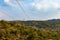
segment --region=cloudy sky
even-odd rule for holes
[[[0,0],[0,20],[4,19],[5,20],[42,20],[55,19],[60,19],[60,0]],[[20,5],[19,6],[19,4],[20,4]]]

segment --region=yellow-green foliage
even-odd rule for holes
[[[19,24],[13,23],[13,24],[5,21],[1,21],[0,24],[0,40],[60,40],[60,32],[55,31],[51,29],[42,29],[30,27],[26,26],[22,23],[23,24]]]

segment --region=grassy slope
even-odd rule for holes
[[[28,26],[26,26],[23,22],[20,22],[16,24],[15,22],[0,21],[0,40],[60,40],[60,32],[59,31],[54,31],[53,29],[44,29],[44,28],[37,28],[37,27],[30,26],[28,27]],[[33,22],[34,24],[37,24],[36,22],[35,23]],[[46,25],[46,24],[43,24]],[[42,23],[42,22],[41,23]],[[43,22],[44,23],[44,22]],[[45,23],[46,23],[46,22]],[[48,24],[48,23],[47,23]]]

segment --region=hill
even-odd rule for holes
[[[40,21],[33,21],[35,20],[31,21],[10,21],[8,22],[15,24],[13,23],[21,24],[21,23],[25,25],[26,26],[31,27],[44,28],[49,28],[58,30],[60,27],[60,19],[52,19],[52,20]]]
[[[17,21],[6,21],[2,20],[1,22],[0,20],[0,40],[60,40],[60,31],[56,31],[53,29],[46,29],[43,27],[42,27],[42,26],[44,26],[47,27],[49,27],[46,25],[50,25],[51,26],[51,23],[46,21],[42,22],[44,21],[26,21],[28,22],[24,21],[15,22]],[[37,28],[40,27],[40,26],[38,26],[35,24],[41,25],[42,28],[41,28]],[[35,25],[35,26],[34,27],[34,25]],[[56,27],[57,27],[57,26],[56,25]],[[50,27],[50,28],[51,28],[52,27]],[[36,26],[37,26],[37,27],[36,27]]]
[[[0,22],[0,40],[60,40],[60,29],[59,26],[60,28],[60,23],[59,22],[55,23],[54,23],[47,21],[7,21],[3,20],[1,21]]]
[[[60,22],[60,19],[54,19],[50,20],[47,21],[51,22],[56,23]]]

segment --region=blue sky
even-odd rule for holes
[[[1,19],[6,20],[42,20],[55,19],[60,19],[60,0],[17,0],[18,1],[21,5],[23,7],[23,9],[19,6],[17,2],[16,1],[16,0],[4,0],[0,0],[0,20],[3,20]],[[24,9],[25,12],[23,12],[23,10]]]

